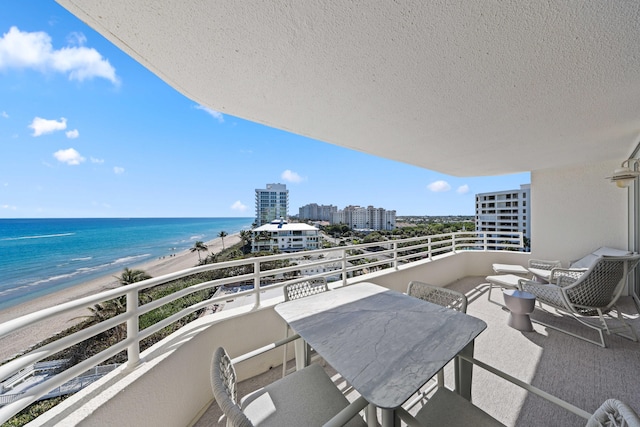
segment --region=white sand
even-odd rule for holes
[[[37,325],[28,327],[0,338],[0,362],[68,328],[90,313],[88,309],[84,308],[49,319]],[[119,286],[118,281],[113,275],[109,275],[27,302],[0,311],[0,324],[10,320],[39,310],[57,305]],[[186,250],[173,256],[150,261],[129,268],[143,270],[153,277],[171,273],[196,266],[198,262],[198,253]],[[209,252],[214,253],[220,252],[223,246],[222,239],[218,238],[207,243]],[[224,248],[229,247],[240,242],[240,236],[237,232],[224,238]],[[207,255],[205,253],[201,253],[202,258]]]

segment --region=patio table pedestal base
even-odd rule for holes
[[[535,307],[535,296],[530,293],[518,290],[510,289],[503,291],[505,304],[510,312],[508,322],[509,326],[521,331],[529,332],[533,331],[533,327],[530,318],[529,314],[532,313]]]

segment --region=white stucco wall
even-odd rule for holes
[[[531,176],[532,223],[531,252],[533,258],[550,259],[558,259],[564,263],[579,258],[601,246],[607,246],[626,249],[628,240],[627,190],[618,188],[606,179],[620,165],[619,161],[596,163],[570,167],[532,171]]]

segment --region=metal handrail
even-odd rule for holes
[[[127,324],[126,338],[100,353],[60,373],[53,378],[33,388],[23,399],[0,409],[0,424],[52,389],[123,350],[127,349],[127,365],[134,366],[140,362],[139,345],[140,341],[185,316],[209,305],[223,302],[228,299],[228,295],[221,295],[188,307],[141,331],[138,325],[139,316],[192,293],[242,281],[253,281],[253,289],[237,292],[236,296],[255,295],[254,310],[260,307],[261,282],[263,278],[300,270],[299,266],[295,265],[267,270],[260,269],[263,263],[303,256],[326,256],[323,260],[313,261],[312,266],[339,263],[341,269],[312,276],[315,277],[341,275],[342,285],[346,285],[350,275],[368,268],[387,265],[396,270],[399,265],[424,260],[433,260],[434,256],[468,249],[486,251],[488,246],[503,248],[522,248],[523,236],[518,232],[475,232],[464,231],[458,232],[312,250],[292,254],[288,253],[223,262],[195,267],[149,279],[95,294],[19,317],[0,324],[0,337],[30,326],[67,312],[91,306],[126,295],[126,312],[31,351],[5,364],[0,367],[0,380],[8,377],[24,368],[82,341],[123,323]],[[138,296],[140,291],[199,273],[249,265],[254,269],[252,273],[202,282],[143,305],[139,305]],[[305,277],[287,280],[271,285],[270,288],[277,288],[310,278]],[[356,265],[352,265],[353,261],[376,257],[388,257]],[[380,247],[384,249],[374,252],[366,251],[372,247]]]

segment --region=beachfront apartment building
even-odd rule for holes
[[[270,251],[289,252],[295,252],[305,250],[312,250],[321,248],[321,238],[319,230],[315,227],[304,223],[289,223],[283,219],[279,219],[263,225],[251,230],[252,236],[252,252]]]
[[[330,222],[332,219],[332,215],[338,210],[336,206],[332,205],[319,205],[315,203],[311,203],[306,205],[299,208],[299,212],[298,216],[300,220],[305,220],[326,221]]]
[[[285,184],[274,183],[272,184],[267,184],[265,189],[255,189],[255,205],[256,225],[261,226],[269,223],[274,220],[282,218],[286,220],[288,216],[288,206],[289,204],[288,191]]]
[[[506,232],[522,232],[527,241],[530,239],[531,231],[531,203],[530,184],[522,184],[519,189],[482,193],[476,194],[475,219],[476,231],[495,232],[501,233]]]
[[[350,205],[341,210],[339,210],[332,215],[331,224],[344,224],[348,226],[352,229],[365,230],[394,230],[396,222],[396,210],[387,210],[383,208],[374,208],[373,206],[363,207]]]

